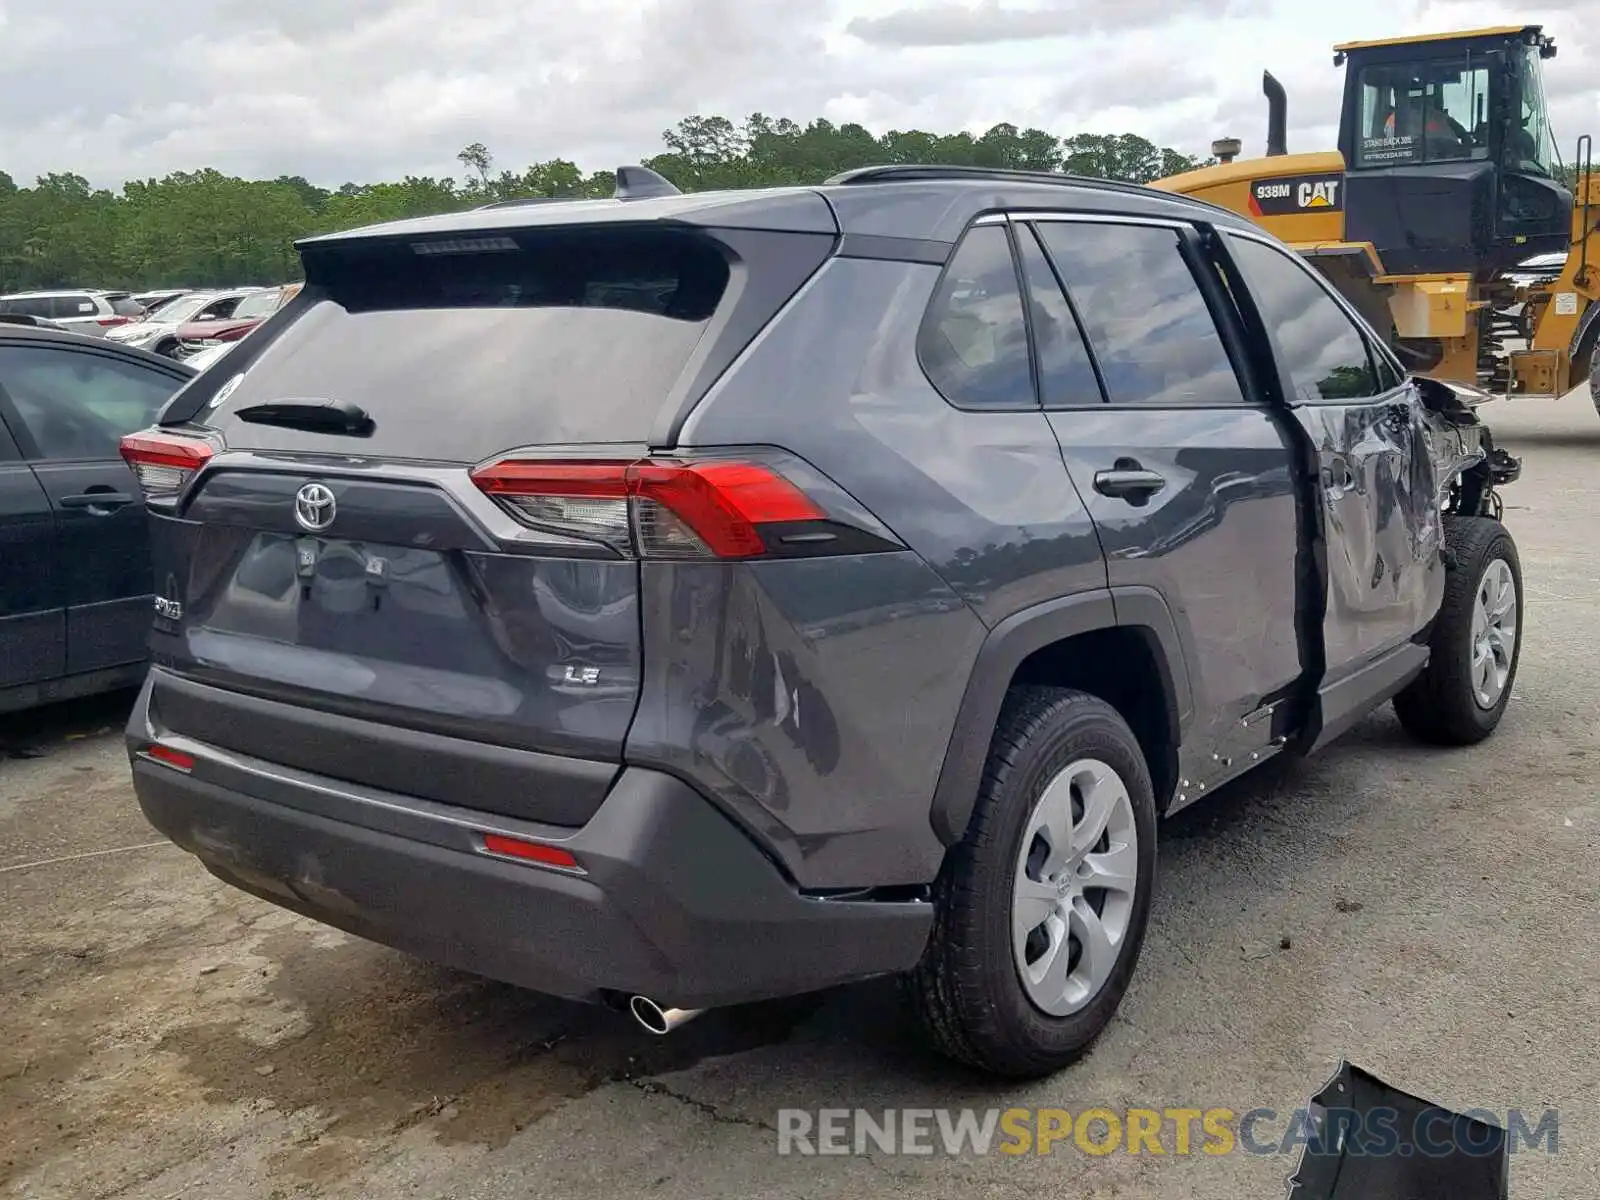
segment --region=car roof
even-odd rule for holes
[[[306,250],[376,239],[498,233],[523,229],[609,223],[665,223],[895,238],[950,243],[981,213],[998,209],[1062,209],[1109,214],[1206,221],[1235,228],[1251,227],[1246,218],[1194,198],[1126,183],[1041,172],[997,171],[976,168],[891,166],[848,171],[820,185],[645,195],[620,199],[594,199],[477,209],[396,221],[303,239],[295,244]]]
[[[0,297],[0,299],[16,299],[49,298],[68,295],[86,295],[91,296],[107,294],[91,288],[59,288],[55,289],[36,290],[8,293]]]
[[[180,361],[102,338],[89,336],[64,330],[0,323],[0,345],[12,345],[23,343],[46,345],[62,345],[91,350],[166,368],[174,368],[181,374],[194,375],[196,371]]]

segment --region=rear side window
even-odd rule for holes
[[[1297,259],[1273,246],[1228,234],[1228,244],[1273,341],[1281,368],[1288,374],[1297,400],[1307,403],[1339,402],[1375,396],[1380,392],[1365,338],[1353,321]]]
[[[686,230],[610,228],[539,231],[429,243],[348,244],[311,252],[306,296],[312,300],[250,366],[216,411],[201,418],[224,430],[231,446],[350,450],[421,460],[471,462],[523,445],[644,441],[723,300],[731,273],[720,244]],[[240,422],[234,414],[247,407],[281,398],[345,399],[364,408],[376,426],[370,439],[303,431]]]
[[[961,408],[1014,409],[1036,407],[1023,305],[1008,232],[1003,225],[981,225],[973,228],[962,240],[939,283],[919,333],[918,354],[930,381],[951,404]]]
[[[1081,222],[1040,222],[1039,233],[1072,298],[1098,362],[1111,404],[1162,407],[1238,406],[1246,401],[1201,289],[1181,252],[1178,231],[1167,227]]]
[[[92,297],[82,294],[73,294],[51,298],[52,316],[56,319],[91,317],[98,313],[98,307]]]
[[[1079,324],[1032,230],[1023,226],[1016,231],[1036,349],[1043,402],[1047,409],[1101,405],[1104,401]]]

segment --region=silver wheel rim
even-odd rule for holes
[[[1499,703],[1509,682],[1518,637],[1516,584],[1509,565],[1504,559],[1496,559],[1489,563],[1480,579],[1474,601],[1470,650],[1470,672],[1475,701],[1481,709],[1492,709]]]
[[[1119,774],[1102,760],[1084,759],[1072,762],[1049,782],[1029,815],[1016,864],[1012,900],[1012,938],[1015,963],[1028,1000],[1049,1016],[1063,1017],[1081,1010],[1099,994],[1120,958],[1132,918],[1138,870],[1138,836],[1130,794]]]

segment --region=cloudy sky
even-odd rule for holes
[[[0,168],[23,183],[48,170],[77,171],[101,187],[204,165],[255,178],[299,173],[321,184],[462,173],[454,153],[469,141],[483,141],[505,168],[565,156],[586,169],[607,168],[660,150],[659,132],[691,112],[858,121],[870,128],[982,129],[1002,120],[1066,133],[1132,131],[1194,153],[1225,133],[1245,138],[1247,153],[1259,153],[1266,123],[1259,71],[1269,67],[1290,89],[1290,149],[1332,148],[1340,77],[1328,49],[1335,41],[1526,20],[1542,21],[1561,47],[1546,76],[1563,155],[1581,132],[1600,132],[1600,0],[1544,0],[1526,11],[1474,0],[705,0],[0,0]]]

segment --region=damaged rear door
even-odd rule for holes
[[[1283,393],[1315,459],[1315,522],[1319,533],[1325,594],[1320,597],[1323,664],[1312,746],[1331,740],[1405,683],[1427,662],[1427,650],[1417,639],[1441,603],[1444,583],[1436,474],[1425,431],[1426,414],[1420,394],[1370,332],[1300,258],[1279,245],[1247,233],[1228,231],[1224,236],[1227,252],[1253,299],[1276,358]]]

